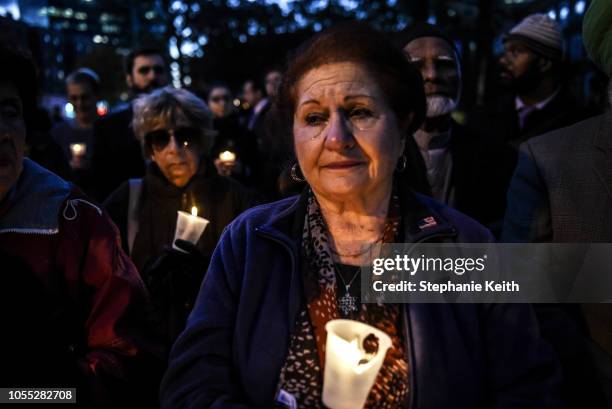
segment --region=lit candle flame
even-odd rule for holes
[[[221,153],[220,152],[219,159],[223,162],[234,162],[236,158],[236,156],[233,152],[229,151],[225,151]]]
[[[75,143],[70,145],[70,148],[74,156],[81,156],[85,154],[86,149],[86,145],[81,143]]]
[[[198,214],[198,210],[196,206],[193,206],[191,210],[191,212],[192,216],[197,217]]]

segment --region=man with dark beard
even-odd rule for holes
[[[101,202],[125,180],[143,176],[145,172],[145,165],[139,143],[136,139],[130,125],[132,121],[132,107],[130,102],[116,110],[109,115],[101,119],[94,125],[93,134],[92,173],[95,198]],[[127,57],[125,63],[126,81],[131,99],[167,84],[167,72],[165,63],[161,53],[157,50],[149,48],[143,48],[132,51]]]
[[[503,37],[504,51],[499,60],[501,85],[509,90],[511,94],[504,96],[496,95],[494,100],[475,111],[469,118],[468,127],[484,136],[508,143],[516,149],[520,143],[532,137],[575,123],[587,116],[584,110],[569,93],[563,83],[564,42],[559,25],[545,14],[533,14],[524,19]]]
[[[427,181],[433,197],[460,210],[488,226],[499,225],[504,213],[505,203],[505,194],[512,172],[512,166],[504,166],[504,156],[500,148],[496,149],[489,140],[482,140],[471,134],[451,116],[458,105],[460,98],[462,85],[460,57],[453,41],[438,27],[427,24],[416,24],[400,34],[401,44],[408,58],[420,71],[423,78],[427,105],[426,119],[423,125],[414,136],[420,155],[411,158],[412,162],[424,162],[427,174]]]

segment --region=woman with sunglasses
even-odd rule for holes
[[[241,185],[232,179],[218,175],[209,156],[215,133],[212,129],[212,117],[209,109],[203,101],[188,91],[166,87],[140,97],[134,101],[133,130],[141,144],[145,159],[149,162],[146,174],[143,179],[132,179],[120,186],[103,204],[120,230],[124,248],[131,257],[153,294],[154,301],[158,304],[166,337],[169,345],[182,329],[208,264],[208,260],[225,226],[247,207],[249,199]],[[197,208],[198,216],[208,219],[209,223],[198,241],[188,254],[172,250],[178,210],[190,212],[193,207]],[[162,291],[158,298],[154,292],[158,289]]]

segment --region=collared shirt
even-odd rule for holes
[[[534,111],[543,109],[547,105],[560,93],[560,87],[556,91],[547,98],[533,105],[526,105],[522,99],[517,95],[515,98],[515,108],[518,114],[519,122],[519,128],[523,130],[526,120],[527,116],[534,112]]]
[[[267,106],[268,102],[268,98],[264,98],[258,103],[253,107],[253,110],[249,118],[248,124],[247,126],[249,130],[253,130],[256,120],[263,109]]]

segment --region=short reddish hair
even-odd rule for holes
[[[280,94],[280,107],[286,114],[291,124],[297,101],[296,88],[302,77],[313,69],[329,63],[352,62],[362,65],[373,76],[387,98],[388,103],[399,121],[407,120],[411,113],[415,115],[409,126],[409,135],[420,127],[425,118],[426,104],[422,79],[420,73],[409,62],[401,50],[384,35],[364,23],[356,22],[347,22],[339,24],[320,33],[304,43],[294,52],[284,76]]]

